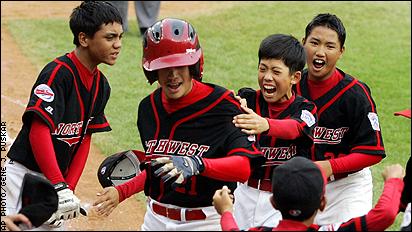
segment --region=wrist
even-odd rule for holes
[[[53,185],[56,192],[66,189],[70,188],[69,187],[67,183],[63,182],[58,182],[60,183],[57,183]]]

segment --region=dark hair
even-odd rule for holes
[[[78,7],[74,8],[71,14],[70,19],[69,25],[74,37],[73,42],[76,46],[80,45],[78,38],[79,32],[84,32],[88,37],[93,37],[95,33],[99,30],[102,24],[106,24],[116,22],[120,24],[123,24],[122,18],[118,10],[111,3],[102,1],[83,1]]]
[[[343,24],[339,18],[335,15],[327,13],[323,13],[325,14],[319,14],[315,17],[312,20],[307,26],[305,30],[305,41],[315,27],[320,26],[324,26],[333,30],[336,31],[339,40],[342,48],[344,47],[344,45],[346,37],[346,33],[345,28]]]
[[[263,59],[278,59],[283,61],[285,65],[289,68],[289,72],[293,73],[297,71],[302,71],[305,65],[306,59],[304,48],[298,40],[294,37],[290,35],[278,34],[272,34],[267,37],[261,42],[258,53],[259,61],[259,65],[262,58]]]

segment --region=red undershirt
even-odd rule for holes
[[[35,115],[33,118],[29,136],[29,138],[33,153],[39,167],[43,174],[54,184],[61,182],[66,182],[71,190],[74,190],[83,171],[89,152],[91,139],[91,135],[87,133],[84,139],[72,161],[64,178],[63,175],[58,166],[49,128],[46,124],[39,116]],[[90,72],[78,59],[73,51],[67,55],[74,63],[79,73],[81,81],[88,91],[90,91],[93,83],[94,76],[97,71],[96,67],[93,72]]]
[[[342,155],[338,158],[329,160],[331,164],[332,170],[334,174],[340,173],[344,173],[348,172],[357,171],[375,164],[382,160],[381,156],[372,155],[360,153],[352,153],[348,155]],[[336,68],[334,72],[328,79],[322,81],[308,80],[308,86],[311,99],[315,100],[327,93],[343,79],[343,76]]]

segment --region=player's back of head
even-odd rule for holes
[[[306,57],[304,48],[298,40],[294,37],[290,35],[280,34],[273,34],[268,36],[261,42],[258,53],[259,62],[258,65],[260,64],[261,59],[271,59],[282,60],[283,62],[289,69],[290,74],[291,74],[297,71],[302,71],[305,65],[306,61]]]
[[[69,25],[74,37],[73,42],[76,46],[80,45],[78,38],[79,32],[84,32],[88,37],[93,37],[96,32],[100,30],[101,25],[116,22],[123,25],[122,17],[117,8],[108,2],[102,1],[83,1],[80,5],[73,9],[72,13],[71,13]]]
[[[295,157],[274,169],[272,182],[273,200],[277,209],[281,212],[283,219],[288,219],[292,220],[303,221],[311,217],[320,207],[321,201],[324,194],[324,188],[326,181],[326,179],[319,167],[315,163],[308,159],[303,157]]]
[[[312,20],[307,26],[305,30],[305,41],[311,33],[314,28],[319,26],[323,26],[333,30],[337,33],[340,44],[340,47],[343,48],[344,46],[345,41],[346,37],[346,31],[344,26],[342,22],[336,15],[327,13],[323,13],[316,16],[312,19]]]

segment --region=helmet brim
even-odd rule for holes
[[[161,57],[152,61],[144,60],[143,65],[144,69],[147,71],[153,71],[165,68],[184,66],[189,66],[194,64],[199,61],[200,58],[202,53],[201,49],[199,49],[195,52],[191,53],[186,53],[174,54],[166,56]]]

